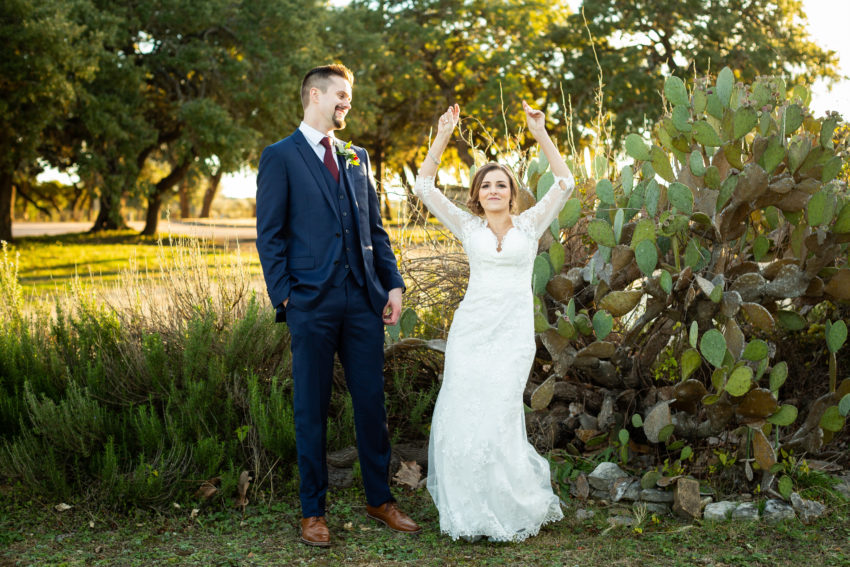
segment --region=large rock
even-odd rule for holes
[[[762,517],[766,521],[770,523],[776,523],[785,520],[795,519],[795,512],[791,505],[788,504],[782,500],[776,499],[769,499],[766,503]]]
[[[611,501],[614,502],[618,502],[626,496],[633,485],[639,487],[639,482],[629,478],[621,478],[616,480],[615,480],[610,491]],[[639,494],[639,492],[632,490],[632,494]],[[630,499],[634,501],[634,498]]]
[[[732,519],[748,521],[759,521],[759,514],[757,504],[752,502],[743,502],[738,505],[732,513]]]
[[[598,465],[588,477],[588,481],[592,487],[598,490],[609,492],[615,481],[620,478],[625,478],[630,477],[617,464],[609,462],[603,462]]]
[[[818,502],[802,498],[798,493],[794,492],[791,495],[791,503],[800,520],[805,524],[811,524],[823,515],[827,508],[822,504]]]
[[[701,500],[699,486],[699,481],[687,478],[679,478],[674,489],[674,500],[672,510],[677,515],[689,519],[697,519],[701,517]]]
[[[710,503],[705,506],[704,513],[704,519],[707,520],[720,522],[721,521],[727,521],[736,509],[738,505],[737,503],[728,501],[721,501],[714,503]]]
[[[674,498],[673,493],[668,491],[650,488],[641,490],[640,495],[640,500],[647,502],[664,503],[668,504],[673,503]]]

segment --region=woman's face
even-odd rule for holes
[[[506,173],[499,169],[495,169],[485,174],[479,192],[479,202],[485,212],[498,213],[509,211],[510,209],[511,194],[510,181]]]

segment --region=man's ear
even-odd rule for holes
[[[310,90],[310,98],[311,102],[317,103],[319,99],[319,96],[322,91],[317,87],[312,87]]]

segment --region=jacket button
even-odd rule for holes
[[[344,195],[343,194],[339,194],[339,198],[340,200],[344,199]]]
[[[343,216],[347,216],[347,212],[343,211]]]
[[[347,234],[351,231],[349,229],[345,229],[345,233]]]

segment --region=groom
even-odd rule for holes
[[[334,138],[334,131],[345,128],[345,117],[351,107],[353,75],[344,65],[328,65],[309,70],[301,84],[303,120],[294,134],[265,148],[260,159],[257,180],[257,246],[270,298],[277,311],[277,322],[286,321],[290,330],[294,389],[293,402],[300,485],[302,542],[324,548],[331,542],[324,515],[327,486],[326,441],[327,419],[335,352],[339,354],[353,405],[358,452],[367,502],[367,515],[400,532],[417,533],[421,529],[397,507],[388,487],[390,452],[383,388],[383,324],[394,325],[399,318],[404,287],[388,237],[382,225],[375,188],[371,180],[368,154],[363,148],[346,145]]]

